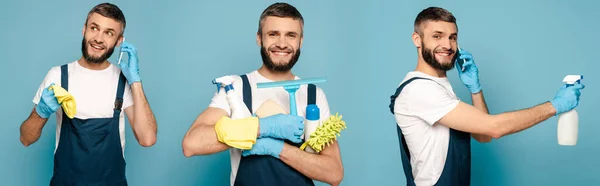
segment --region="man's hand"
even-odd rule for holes
[[[127,63],[121,62],[119,65],[123,73],[130,85],[135,82],[141,82],[141,78],[139,75],[139,63],[137,53],[137,51],[135,47],[129,43],[123,41],[120,46],[121,47],[121,51],[129,53],[128,54],[128,61]]]
[[[269,137],[281,139],[286,139],[296,143],[302,142],[301,136],[304,134],[304,120],[302,117],[286,114],[278,114],[268,117],[259,119],[259,138]]]
[[[55,96],[54,91],[49,89],[49,87],[54,85],[54,83],[52,83],[52,84],[45,88],[44,89],[42,93],[41,98],[35,109],[37,113],[40,117],[45,119],[47,118],[57,110],[60,106],[56,97]]]
[[[473,94],[480,92],[482,88],[479,82],[478,71],[478,69],[474,62],[474,60],[472,56],[468,51],[460,49],[458,53],[459,53],[459,55],[455,62],[456,64],[457,69],[459,78],[468,89]],[[459,61],[463,61],[464,59],[464,64],[463,62],[462,67],[466,70],[462,71]]]
[[[569,111],[578,106],[579,98],[581,94],[580,90],[586,87],[582,84],[579,83],[572,86],[565,85],[559,89],[554,99],[549,102],[553,105],[552,106],[556,109],[556,114],[554,115],[559,115],[565,112]]]
[[[276,158],[279,158],[279,154],[282,152],[284,144],[283,140],[271,138],[259,138],[250,150],[244,150],[242,153],[243,156],[256,155],[268,155],[272,156]]]

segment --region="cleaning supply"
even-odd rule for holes
[[[315,132],[320,123],[320,111],[319,107],[315,104],[311,104],[306,107],[306,117],[304,135],[304,140],[307,141],[310,139],[310,135]],[[311,153],[315,153],[314,149],[313,149],[309,146],[304,150]]]
[[[54,95],[56,98],[59,104],[62,106],[63,110],[67,116],[71,119],[73,119],[76,113],[76,105],[74,97],[62,87],[57,85],[51,85],[48,89],[54,91]]]
[[[263,138],[268,137],[288,140],[294,143],[301,143],[303,134],[304,126],[304,118],[295,115],[285,114],[277,114],[268,117],[259,119],[260,126],[259,127],[259,138]]]
[[[252,116],[245,105],[238,96],[233,87],[233,83],[235,80],[233,76],[222,76],[224,77],[217,78],[213,80],[213,84],[217,85],[218,94],[223,94],[223,88],[227,100],[231,110],[230,117],[223,117],[215,124],[215,132],[217,133],[217,137],[219,141],[235,148],[242,149],[251,149],[253,145],[256,141],[259,123],[258,118]]]
[[[227,144],[227,145],[238,149],[247,150],[251,149],[256,142],[259,122],[257,117],[250,117],[239,119],[234,120],[225,116],[218,120],[215,126],[215,133],[216,131],[218,141]]]
[[[307,84],[324,82],[327,80],[326,79],[322,77],[320,78],[311,78],[295,80],[283,81],[274,82],[262,83],[257,83],[257,88],[263,88],[282,87],[289,93],[290,107],[290,114],[293,115],[297,115],[296,101],[295,92],[299,89],[301,84]]]
[[[575,109],[570,110],[559,115],[558,120],[557,136],[559,145],[571,146],[576,145],[578,137],[578,114]],[[572,86],[580,81],[584,77],[581,75],[567,75],[563,80],[566,84],[567,87]]]
[[[118,64],[120,68],[122,73],[126,78],[129,85],[133,84],[135,82],[141,82],[141,78],[139,72],[139,63],[137,51],[136,47],[131,44],[127,42],[123,41],[124,42],[121,42],[120,50],[121,56],[125,51],[128,55],[128,62],[126,63],[120,63],[120,58]]]
[[[459,68],[458,72],[458,76],[461,81],[468,89],[470,93],[474,94],[478,93],[483,89],[479,81],[479,71],[476,65],[473,57],[471,53],[465,50],[459,48],[457,60]]]
[[[461,61],[461,59],[457,59],[458,63],[458,69],[459,67],[460,71],[464,71],[465,69],[465,67],[463,66],[466,61],[466,59],[462,59]],[[458,46],[457,45],[459,55],[460,53],[461,52],[462,52],[461,48]]]
[[[310,146],[315,152],[320,153],[324,149],[325,145],[329,145],[333,140],[340,136],[341,130],[345,129],[346,127],[345,121],[342,120],[342,116],[337,114],[333,115],[328,118],[328,119],[324,121],[322,125],[318,126],[315,132],[311,133],[308,140],[307,140],[301,145],[300,149],[304,151],[307,146]]]
[[[233,88],[234,76],[223,76],[212,81],[217,87],[218,94],[226,93],[226,98],[230,107],[231,111],[230,115],[232,119],[238,119],[245,118],[251,116],[251,115],[246,106],[236,95],[238,95]],[[239,165],[241,159],[242,151],[241,149],[234,148],[230,148],[230,158],[231,170],[230,181],[233,186],[238,168],[239,167],[235,165]],[[251,149],[251,145],[243,143],[238,146],[244,148],[250,147]],[[236,141],[247,141],[245,140],[238,140]],[[252,139],[256,141],[256,138]]]
[[[265,118],[273,115],[280,114],[288,114],[287,112],[276,103],[272,100],[270,99],[266,101],[257,109],[257,110],[255,113],[256,116],[260,118]]]
[[[224,76],[213,80],[213,84],[217,84],[218,92],[220,92],[222,88],[225,90],[226,94],[226,99],[227,99],[231,109],[231,119],[239,119],[248,117],[252,116],[252,115],[243,101],[239,98],[239,94],[237,94],[233,87],[233,83],[235,80],[233,76]]]
[[[276,158],[280,158],[280,156],[279,156],[283,149],[284,145],[284,141],[280,139],[274,138],[259,138],[253,148],[249,150],[245,150],[242,152],[242,156],[257,155],[269,155]]]
[[[44,88],[41,94],[41,95],[40,99],[35,108],[36,113],[42,118],[49,118],[51,114],[55,113],[57,109],[61,107],[54,93],[54,91],[49,88],[55,84],[53,83],[52,82],[49,86]]]

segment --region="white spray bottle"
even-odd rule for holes
[[[220,87],[224,88],[226,94],[226,98],[230,107],[231,111],[231,119],[240,119],[252,116],[252,115],[243,101],[239,98],[239,94],[237,94],[233,87],[234,77],[230,76],[224,76],[213,80],[213,83]],[[221,91],[220,88],[219,91]]]
[[[231,111],[230,118],[233,119],[239,119],[248,117],[252,116],[252,115],[243,101],[239,98],[239,94],[237,94],[233,87],[233,82],[235,81],[234,77],[230,76],[224,76],[213,80],[213,84],[216,84],[218,89],[218,93],[222,95],[224,89]],[[236,176],[239,163],[240,163],[242,150],[234,148],[230,148],[230,155],[231,167],[230,182],[231,186],[234,184]]]
[[[560,114],[558,120],[558,126],[557,130],[558,144],[560,145],[571,146],[576,145],[578,138],[578,114],[575,109],[570,110],[570,111]],[[567,75],[563,80],[568,86],[572,86],[580,81],[584,77],[581,75]]]

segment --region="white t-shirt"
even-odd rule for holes
[[[459,98],[455,94],[448,79],[435,77],[426,74],[421,72],[414,71],[408,73],[402,83],[413,77],[422,77],[432,79],[430,80],[418,79],[413,81],[404,87],[402,91],[396,99],[394,106],[394,113],[398,126],[401,128],[410,152],[412,171],[416,185],[434,185],[442,174],[444,167],[448,150],[449,140],[449,128],[436,122],[456,107],[459,102]]]
[[[257,89],[257,83],[274,82],[261,75],[258,71],[254,71],[246,75],[251,86],[252,96],[252,113],[254,113],[263,103],[269,99],[275,102],[283,109],[289,112],[289,94],[283,87],[265,88]],[[327,99],[323,91],[317,85],[316,94],[316,103],[320,110],[320,120],[322,121],[330,117],[330,111]],[[299,89],[296,92],[296,99],[297,115],[304,117],[305,115],[307,103],[307,89],[308,85],[301,85]],[[211,103],[210,102],[209,107],[219,108],[225,110],[231,116],[231,110],[225,94],[221,94],[215,93]],[[240,149],[230,148],[232,172],[231,173],[231,184],[233,185],[239,164],[241,153]],[[233,84],[233,88],[239,96],[240,100],[243,100],[243,83],[241,77],[237,76]],[[295,77],[296,80],[301,78]]]
[[[93,70],[82,67],[77,61],[68,64],[68,77],[69,85],[67,91],[74,97],[76,105],[76,111],[75,118],[83,119],[96,118],[109,118],[113,117],[114,104],[117,92],[119,78],[121,71],[117,66],[111,64],[108,68],[101,70]],[[61,66],[55,66],[49,70],[33,99],[33,104],[38,104],[40,100],[43,89],[48,87],[52,83],[61,86]],[[124,151],[125,145],[124,109],[134,104],[133,103],[130,86],[126,83],[123,98],[123,103],[119,121],[119,127],[122,150]],[[56,138],[55,153],[59,143],[63,113],[62,108],[58,108],[55,114],[57,123],[56,132]]]

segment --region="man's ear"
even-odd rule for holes
[[[124,39],[123,35],[121,35],[121,37],[120,35],[116,45],[115,46],[119,45],[120,46]]]
[[[85,34],[86,26],[85,24],[84,27],[82,29],[82,36],[84,36],[85,38]]]
[[[256,37],[256,39],[257,45],[262,47],[262,41],[261,36],[259,32],[257,32]]]
[[[422,42],[422,38],[420,36],[417,32],[413,32],[412,37],[413,43],[417,48],[421,48],[422,46],[421,47]]]
[[[302,48],[303,40],[303,36],[301,36],[299,47],[299,49]]]

